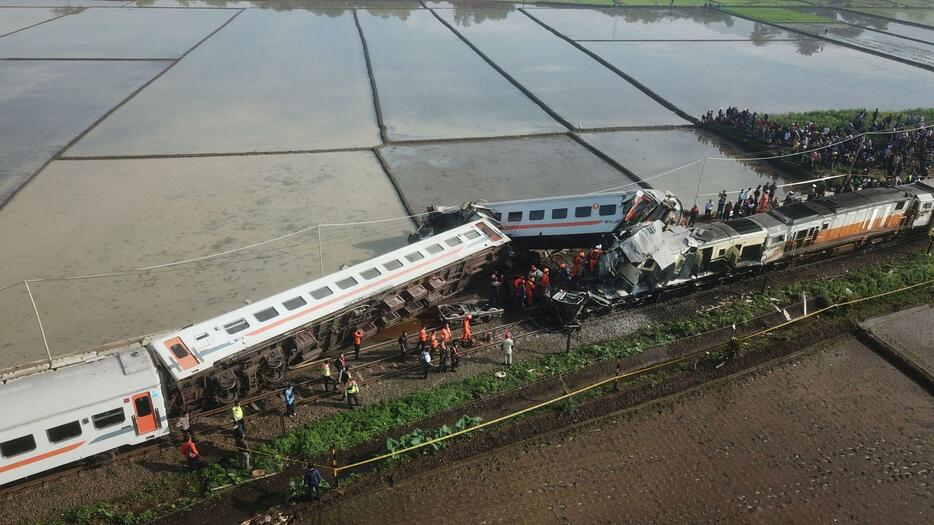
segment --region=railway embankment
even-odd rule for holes
[[[512,391],[516,400],[534,393],[530,385],[554,385],[587,379],[587,370],[608,370],[619,356],[628,368],[652,355],[644,349],[744,321],[775,310],[773,305],[792,302],[805,292],[832,302],[839,302],[934,279],[934,261],[902,249],[858,257],[860,264],[828,262],[817,268],[803,268],[783,281],[772,275],[772,289],[755,280],[717,289],[717,300],[708,292],[653,306],[656,315],[647,316],[645,309],[616,314],[590,322],[586,341],[598,344],[579,344],[565,355],[562,335],[534,336],[519,345],[528,349],[502,380],[491,375],[499,355],[494,353],[476,360],[487,360],[485,371],[440,385],[413,381],[411,377],[398,379],[400,384],[418,383],[422,388],[400,396],[379,399],[367,392],[367,407],[350,413],[334,407],[282,438],[263,438],[253,457],[272,470],[287,459],[305,460],[321,458],[322,447],[339,444],[341,458],[361,457],[381,446],[384,436],[397,435],[414,426],[431,427],[436,423],[451,423],[446,418],[465,412],[494,418],[493,407],[508,408],[510,403],[497,401]],[[280,497],[290,475],[288,469],[280,475],[223,491],[209,491],[222,480],[174,472],[157,460],[144,463],[167,472],[159,488],[148,488],[146,498],[135,492],[113,500],[107,514],[125,517],[127,512],[161,514],[193,503],[207,493],[212,498],[193,509],[188,517],[194,518],[219,501],[253,502],[237,507],[251,513],[259,506],[271,504],[270,497]],[[930,301],[930,287],[884,297],[872,302],[876,308],[894,308],[911,300]],[[653,319],[620,337],[616,325],[638,317]],[[251,432],[263,434],[262,426],[278,428],[278,416],[265,423],[259,415]],[[235,480],[243,478],[225,468],[212,470],[214,476]],[[787,348],[802,341],[796,336],[787,340],[772,336],[766,341],[782,341]],[[839,274],[833,279],[817,278],[830,272]],[[549,351],[535,351],[536,345],[554,347]],[[96,475],[91,473],[80,483],[90,483]],[[169,449],[164,461],[171,462],[174,455]],[[72,511],[64,521],[77,522],[70,517],[79,515]],[[260,498],[247,496],[254,491],[265,495]],[[61,511],[38,518],[62,516]],[[762,286],[765,293],[750,293]]]

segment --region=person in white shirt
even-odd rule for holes
[[[505,365],[512,365],[512,360],[513,340],[509,334],[506,334],[505,338],[503,339],[501,347],[503,352],[504,362]]]

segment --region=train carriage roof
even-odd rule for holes
[[[723,224],[734,230],[739,234],[749,234],[761,232],[765,230],[765,228],[750,219],[751,218],[742,218],[725,221]]]
[[[5,414],[0,420],[0,432],[59,414],[71,412],[90,405],[126,396],[159,385],[159,376],[147,351],[141,347],[88,362],[76,364],[15,379],[0,385],[0,413]]]
[[[767,213],[786,224],[795,224],[812,220],[817,217],[834,213],[829,207],[822,205],[818,200],[814,200],[778,207]]]

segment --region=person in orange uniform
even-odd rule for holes
[[[549,267],[544,267],[542,275],[538,283],[539,287],[539,292],[541,297],[545,297],[549,295],[550,291],[550,282]]]
[[[353,334],[353,342],[354,346],[355,360],[359,359],[359,354],[364,335],[364,333],[362,329],[358,327]]]
[[[586,259],[585,253],[581,250],[574,259],[572,264],[571,275],[572,279],[576,279]]]
[[[437,332],[433,332],[431,336],[430,341],[431,350],[432,354],[437,351],[439,344],[439,342]]]
[[[442,333],[442,337],[443,341],[449,341],[453,340],[453,333],[448,323],[445,323],[445,324],[441,331]]]
[[[468,314],[463,321],[462,340],[462,344],[466,345],[470,342],[472,335],[471,325],[472,315]]]
[[[602,253],[602,245],[598,245],[590,252],[589,259],[589,270],[591,274],[595,274],[599,259]]]
[[[426,348],[428,339],[428,333],[425,325],[422,325],[418,333],[418,344],[417,351],[420,352]]]
[[[536,282],[533,278],[528,279],[525,289],[526,291],[526,306],[531,307],[534,303],[534,296],[536,288]]]

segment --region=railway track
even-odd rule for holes
[[[28,479],[0,489],[0,501],[37,488],[49,486],[67,478],[110,464],[132,460],[158,450],[175,446],[171,437],[167,436],[150,443],[111,453],[103,457],[98,456],[85,463],[53,470],[33,479]],[[693,287],[692,291],[700,292],[713,287],[762,279],[767,281],[785,274],[799,272],[803,269],[863,255],[875,251],[905,244],[925,236],[919,234],[894,238],[852,251],[771,269],[761,273],[706,283],[702,286]],[[380,342],[362,349],[363,361],[349,369],[360,378],[359,383],[369,385],[417,371],[421,367],[416,361],[413,365],[395,366],[372,375],[365,373],[378,367],[385,368],[386,364],[399,358],[395,340]],[[543,307],[525,313],[521,319],[475,332],[475,339],[482,340],[485,334],[514,328],[518,330],[512,337],[517,339],[561,329],[546,317]],[[298,387],[317,383],[318,379],[298,380],[305,373],[321,363],[324,359],[318,359],[289,369],[282,381],[291,381]],[[616,309],[591,318],[609,317],[652,305],[674,297],[682,297],[692,292],[677,290],[682,293],[667,295],[642,302],[622,310]],[[241,405],[253,406],[281,395],[281,389],[276,389],[240,400]],[[478,354],[498,346],[500,341],[493,338],[491,342],[481,343],[460,352],[465,357]],[[225,413],[230,409],[225,406],[189,414],[194,419],[205,419]],[[296,405],[307,405],[331,396],[320,392],[297,400]],[[193,423],[192,431],[202,436],[215,435],[224,431],[214,426],[197,428]],[[270,414],[271,410],[258,410],[254,415]],[[822,277],[828,279],[841,276],[844,272]],[[174,426],[174,419],[168,422]],[[710,331],[717,332],[723,328]]]

